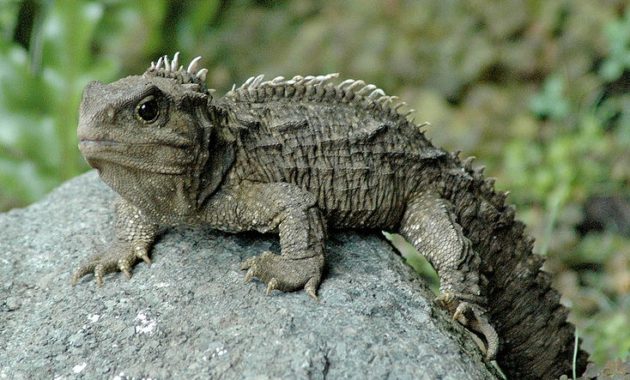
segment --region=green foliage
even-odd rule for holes
[[[0,41],[0,77],[0,113],[2,120],[0,131],[0,181],[3,185],[1,192],[10,196],[9,202],[28,202],[37,199],[59,183],[78,174],[86,168],[76,148],[76,131],[77,109],[82,89],[93,78],[114,76],[116,67],[113,61],[103,58],[96,61],[90,51],[90,45],[97,25],[103,14],[103,6],[92,3],[77,3],[68,1],[57,3],[53,6],[44,4],[38,21],[33,30],[30,42],[31,49],[27,50],[18,43],[5,38]],[[16,16],[17,8],[11,2],[8,7],[2,9],[3,16],[12,13]],[[3,35],[9,34],[12,25],[8,22],[3,25]]]
[[[384,232],[384,236],[389,240],[391,244],[395,246],[398,251],[402,254],[406,261],[415,271],[419,273],[437,297],[439,294],[439,278],[436,272],[424,257],[420,255],[410,243],[404,240],[404,239],[401,235]]]
[[[331,1],[298,0],[269,2],[249,0],[220,1],[116,0],[94,1],[11,1],[0,1],[0,210],[33,202],[59,183],[87,169],[76,148],[77,111],[81,90],[91,80],[110,81],[120,76],[140,72],[159,55],[181,51],[185,60],[201,54],[209,70],[208,81],[220,93],[253,74],[263,73],[269,76],[339,72],[342,77],[365,79],[410,102],[419,117],[435,125],[427,132],[436,144],[451,150],[460,149],[480,157],[501,188],[513,192],[511,198],[537,240],[536,250],[548,256],[548,269],[557,274],[558,286],[571,304],[585,342],[599,362],[628,355],[629,347],[630,239],[612,230],[582,235],[575,229],[584,217],[584,205],[592,196],[630,197],[630,90],[630,9],[626,0],[494,1],[393,1],[365,4],[365,0]],[[436,281],[427,264],[409,254],[407,258]]]
[[[628,360],[630,351],[630,274],[628,270],[630,266],[630,248],[629,239],[609,233],[590,234],[580,241],[575,248],[572,255],[563,258],[564,264],[571,268],[584,268],[580,271],[564,270],[565,285],[575,293],[570,297],[574,303],[574,309],[580,321],[585,336],[591,348],[593,360],[598,363],[603,363],[607,360],[618,358]]]
[[[602,122],[590,111],[579,117],[575,126],[564,130],[556,128],[550,137],[537,143],[520,139],[515,139],[506,144],[503,177],[507,182],[506,188],[514,189],[513,198],[517,205],[543,201],[541,205],[548,213],[549,219],[542,240],[541,254],[546,254],[548,246],[554,239],[555,226],[560,210],[570,204],[583,204],[589,195],[620,192],[623,185],[622,181],[611,182],[608,168],[613,164],[608,157],[608,152],[621,152],[624,148],[614,134],[606,134]]]
[[[549,118],[553,120],[561,120],[567,116],[569,111],[569,105],[564,95],[565,89],[565,85],[563,79],[559,76],[549,76],[545,82],[542,91],[531,99],[530,105],[532,112],[541,118]]]
[[[625,16],[620,20],[606,24],[605,33],[609,43],[609,53],[601,67],[600,74],[606,81],[611,82],[619,79],[624,72],[630,68],[630,12],[626,12]]]

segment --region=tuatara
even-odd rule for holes
[[[78,131],[79,148],[89,164],[97,169],[103,181],[118,193],[116,232],[110,247],[79,268],[73,276],[73,282],[92,272],[100,285],[106,273],[120,271],[130,277],[133,266],[140,260],[150,263],[149,254],[160,227],[181,224],[206,224],[225,232],[253,231],[279,233],[281,253],[264,252],[243,262],[246,280],[257,278],[267,284],[267,292],[304,290],[314,299],[322,277],[326,232],[330,229],[366,229],[399,232],[431,262],[441,280],[439,301],[457,320],[484,340],[487,359],[495,359],[511,378],[552,378],[571,372],[574,347],[574,327],[566,321],[568,310],[559,304],[559,294],[550,287],[549,275],[541,270],[543,258],[532,253],[533,239],[524,233],[524,225],[515,219],[514,207],[505,204],[506,194],[494,190],[493,180],[484,178],[482,170],[473,168],[471,159],[461,160],[457,155],[433,146],[396,97],[387,96],[381,89],[359,80],[338,81],[335,74],[263,80],[263,75],[254,77],[218,98],[205,85],[207,70],[198,68],[199,57],[183,68],[176,54],[172,60],[162,57],[141,75],[125,77],[111,84],[91,82],[83,93]],[[587,354],[580,350],[575,363],[580,374],[586,364]]]

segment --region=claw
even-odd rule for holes
[[[480,344],[479,339],[475,340],[485,354],[486,360],[494,360],[498,351],[499,341],[498,335],[484,314],[483,310],[474,304],[465,301],[461,302],[455,306],[455,302],[461,298],[452,293],[443,293],[436,299],[440,305],[453,313],[452,318],[459,323],[471,331],[483,338],[484,342]]]
[[[75,286],[82,277],[90,273],[93,273],[95,268],[94,269],[94,265],[84,265],[75,271],[72,277],[71,282],[72,286]]]
[[[241,263],[241,270],[247,270],[244,281],[249,282],[255,277],[267,284],[266,292],[267,296],[275,290],[279,290],[284,292],[293,291],[304,289],[311,298],[317,300],[316,292],[321,278],[321,264],[323,264],[323,258],[317,257],[310,258],[307,262],[293,260],[266,250],[258,256],[252,257],[245,260]]]
[[[245,283],[247,283],[251,282],[255,275],[254,272],[254,268],[250,268],[247,272],[244,279]],[[245,269],[247,269],[246,267]]]
[[[150,260],[149,256],[145,253],[139,256],[146,264],[150,266],[152,263],[151,258]]]
[[[436,302],[442,307],[448,309],[450,308],[450,306],[455,299],[455,295],[453,293],[447,292],[446,293],[442,293],[436,298]]]
[[[125,275],[127,279],[131,279],[132,275],[130,271],[128,270],[130,269],[122,268],[121,267],[121,272]]]
[[[481,347],[485,354],[487,360],[494,360],[497,353],[499,340],[498,335],[494,329],[489,323],[487,319],[479,308],[467,302],[461,302],[453,315],[453,319],[457,321],[469,329],[483,336],[485,343],[485,347]]]
[[[272,278],[267,284],[266,295],[270,295],[271,294],[273,290],[277,289],[279,284],[278,285],[278,281],[276,278]]]
[[[458,322],[465,326],[467,326],[469,322],[467,317],[465,315],[465,311],[469,309],[463,306],[469,306],[465,303],[461,303],[453,314],[452,318],[453,320]]]
[[[241,270],[245,270],[250,269],[250,268],[254,262],[254,258],[249,258],[245,260],[241,263]]]
[[[104,276],[109,273],[122,272],[129,280],[132,276],[132,271],[135,264],[141,259],[149,266],[151,261],[148,255],[148,246],[144,244],[140,244],[134,245],[133,243],[121,242],[115,242],[110,248],[109,252],[102,253],[94,255],[87,263],[80,266],[73,275],[71,280],[72,286],[76,285],[81,278],[92,273],[98,286],[103,286],[104,282]]]
[[[94,274],[96,282],[99,287],[102,287],[104,282],[103,281],[103,266],[101,265],[97,265],[97,266],[95,269]]]
[[[305,284],[305,288],[304,288],[306,292],[313,300],[318,301],[317,290],[318,281],[316,278],[312,278]]]

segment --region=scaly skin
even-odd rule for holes
[[[92,272],[100,285],[106,273],[120,271],[130,276],[133,265],[141,259],[146,261],[159,227],[180,224],[206,224],[226,232],[254,231],[279,233],[281,253],[265,252],[242,263],[247,280],[257,278],[267,284],[267,292],[304,289],[314,299],[322,277],[326,229],[381,229],[400,233],[428,258],[441,278],[441,294],[437,301],[459,322],[483,339],[487,358],[496,358],[508,376],[519,378],[551,378],[570,372],[574,329],[566,320],[567,312],[540,267],[543,259],[532,254],[532,240],[523,234],[523,225],[514,219],[513,209],[505,204],[505,195],[494,191],[492,183],[456,156],[433,146],[416,125],[398,110],[401,104],[372,85],[352,80],[334,84],[335,75],[262,81],[262,76],[252,78],[220,99],[214,99],[204,85],[206,69],[197,70],[197,59],[186,69],[180,68],[177,56],[170,62],[162,58],[141,76],[130,76],[106,86],[95,81],[86,88],[81,106],[78,132],[81,152],[105,182],[120,194],[116,236],[107,252],[97,255],[75,272],[73,282]],[[586,365],[586,353],[580,351],[577,363],[580,373]]]

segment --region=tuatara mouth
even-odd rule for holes
[[[81,138],[80,137],[78,146],[80,151],[84,155],[86,159],[93,157],[97,157],[106,152],[114,153],[123,155],[125,152],[125,148],[129,146],[130,144],[109,139]]]
[[[162,174],[182,174],[193,164],[194,156],[189,154],[185,146],[178,144],[148,143],[123,142],[107,139],[93,139],[81,138],[78,145],[81,152],[90,166],[101,171],[108,163],[133,169]]]
[[[175,149],[189,150],[193,143],[181,139],[174,141],[168,141],[142,142],[132,141],[126,142],[113,140],[108,138],[86,137],[79,137],[79,148],[83,153],[83,149],[96,149],[121,148],[129,146],[144,147],[157,147],[155,148],[163,147]]]
[[[81,150],[84,146],[85,148],[94,147],[105,146],[103,147],[120,145],[121,143],[117,141],[106,139],[80,139],[79,142],[79,146]]]

